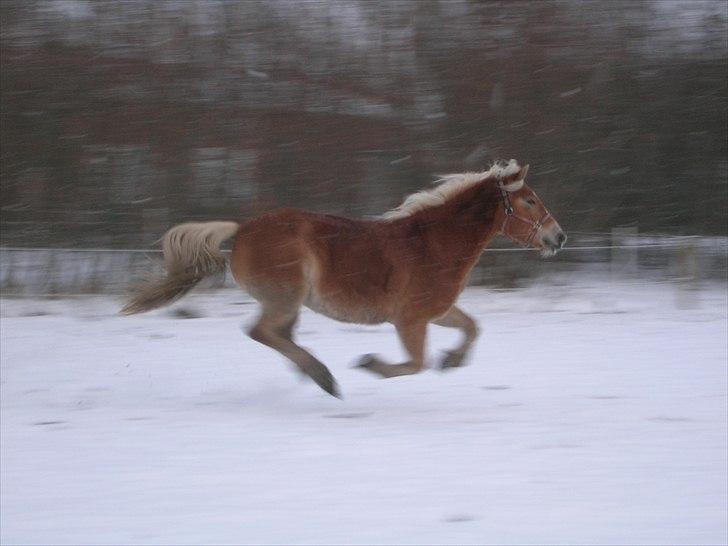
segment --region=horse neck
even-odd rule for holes
[[[442,205],[421,211],[413,216],[412,220],[418,223],[429,238],[452,257],[456,256],[475,261],[483,250],[498,232],[498,214],[500,203],[500,195],[492,184],[486,183],[469,189]]]

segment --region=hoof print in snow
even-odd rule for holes
[[[449,516],[445,517],[443,521],[449,523],[456,523],[472,521],[475,519],[474,517],[466,514],[456,514]]]
[[[696,420],[691,418],[681,417],[658,416],[658,417],[649,418],[646,420],[653,422],[677,423],[680,422],[693,422]]]
[[[562,449],[575,449],[583,446],[577,444],[559,443],[554,444],[543,444],[532,446],[532,450],[541,450]]]
[[[173,318],[186,319],[192,319],[201,318],[203,315],[199,312],[191,308],[187,307],[182,307],[171,310],[170,314]]]
[[[360,413],[344,413],[325,415],[326,418],[347,419],[356,419],[365,418],[373,415],[373,412],[362,412]]]
[[[35,310],[37,311],[28,311],[19,315],[22,317],[30,318],[31,317],[39,317],[51,315],[48,312],[40,310]]]
[[[149,339],[170,339],[175,337],[175,335],[173,334],[154,333],[146,336]],[[190,318],[192,317],[187,317]]]

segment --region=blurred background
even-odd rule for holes
[[[430,183],[436,173],[483,169],[496,158],[515,158],[531,165],[530,182],[570,235],[570,248],[547,268],[572,270],[588,264],[644,266],[679,276],[725,275],[728,193],[727,124],[728,3],[708,0],[483,2],[468,0],[372,1],[166,1],[6,0],[0,3],[1,229],[3,291],[63,292],[113,290],[148,263],[148,250],[170,225],[188,220],[243,219],[275,207],[293,205],[328,213],[357,216],[378,214],[400,203],[404,195]],[[543,271],[535,255],[486,253],[472,282],[510,283]]]
[[[195,1],[191,0],[0,0],[0,544],[727,544],[728,394],[728,2],[721,0],[478,1],[470,0]],[[378,381],[349,365],[373,349],[391,363],[405,359],[392,325],[365,326],[339,323],[303,310],[300,341],[333,370],[345,400],[332,398],[285,365],[283,357],[240,334],[256,321],[257,305],[228,278],[212,281],[231,290],[197,290],[171,308],[132,317],[119,316],[121,293],[160,262],[158,238],[177,222],[246,218],[283,205],[360,218],[383,213],[443,173],[485,169],[499,157],[530,164],[529,181],[570,237],[565,250],[549,260],[500,238],[478,262],[461,303],[483,328],[467,367],[446,374],[436,371],[444,350],[456,346],[459,331],[429,328],[426,373],[388,381]]]

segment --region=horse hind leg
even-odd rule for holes
[[[340,398],[340,394],[337,383],[328,368],[307,351],[292,341],[292,333],[298,317],[298,307],[294,310],[265,306],[256,324],[250,329],[249,334],[251,338],[274,349],[285,356],[295,364],[301,372],[308,376],[325,391],[333,396]]]
[[[441,363],[441,369],[445,369],[463,366],[466,357],[471,346],[477,337],[479,332],[476,322],[468,315],[455,305],[445,315],[433,321],[433,323],[440,326],[460,329],[464,333],[464,338],[460,345],[454,349],[447,351]]]
[[[385,378],[389,378],[419,373],[424,367],[424,345],[426,334],[427,322],[415,322],[413,323],[404,323],[396,325],[397,332],[404,347],[410,356],[410,360],[406,362],[398,364],[389,364],[384,362],[374,355],[365,355],[359,360],[357,367],[364,369]]]
[[[293,341],[293,335],[295,327],[297,324],[299,316],[298,310],[293,317],[287,320],[280,325],[276,327],[276,331],[280,336],[289,341]]]
[[[275,328],[276,332],[282,337],[287,340],[295,343],[294,338],[294,333],[299,317],[297,312],[296,315],[279,326]],[[295,368],[302,374],[306,376],[308,375],[298,366]]]

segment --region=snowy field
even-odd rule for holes
[[[446,373],[430,371],[415,377],[379,380],[349,366],[361,354],[375,351],[394,361],[403,356],[391,326],[365,327],[337,323],[308,312],[302,316],[298,339],[328,364],[340,384],[345,400],[334,399],[295,374],[281,356],[241,335],[240,326],[252,322],[256,308],[244,293],[229,290],[192,295],[173,308],[196,311],[202,318],[183,319],[167,310],[134,317],[118,317],[115,299],[2,300],[0,541],[5,544],[720,544],[727,543],[727,314],[725,289],[713,285],[682,294],[673,285],[582,281],[577,284],[564,282],[512,292],[468,289],[461,299],[462,308],[476,316],[483,330],[468,367]],[[458,340],[458,333],[432,325],[427,349],[432,360]]]

